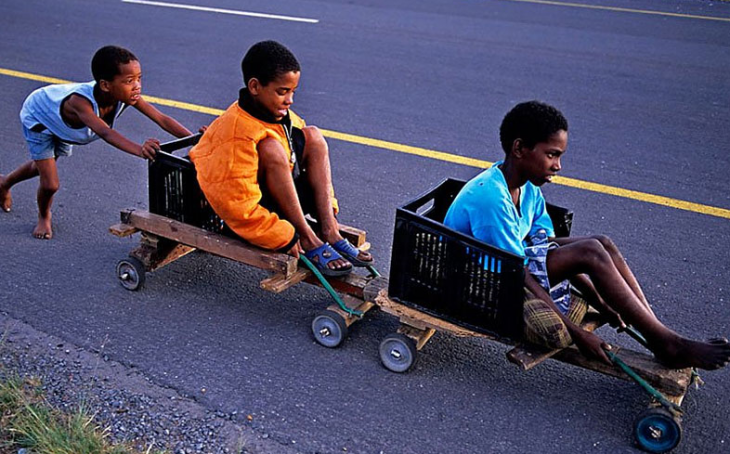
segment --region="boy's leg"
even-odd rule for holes
[[[306,169],[306,174],[309,184],[312,189],[317,219],[321,226],[321,239],[332,244],[343,239],[339,231],[339,225],[335,217],[331,199],[333,190],[328,146],[325,139],[317,127],[309,126],[303,129],[305,140],[303,169]],[[356,259],[366,262],[372,261],[372,256],[367,252],[359,251]]]
[[[588,238],[580,241],[575,241],[550,251],[547,260],[548,273],[551,280],[555,282],[586,273],[593,283],[601,298],[627,322],[637,328],[646,338],[652,351],[660,361],[671,367],[681,368],[688,367],[697,367],[705,369],[716,369],[727,365],[730,360],[730,343],[725,339],[719,339],[708,342],[697,342],[682,337],[661,323],[654,314],[636,295],[615,264],[610,254],[599,240],[592,238]]]
[[[314,249],[322,245],[323,241],[317,237],[307,222],[300,204],[286,155],[286,151],[279,142],[270,138],[262,141],[258,144],[259,160],[259,183],[264,185],[266,190],[272,197],[280,210],[279,214],[285,219],[291,222],[299,236],[302,247],[307,251]],[[350,263],[343,259],[330,261],[328,265],[333,270],[347,269],[351,267]]]
[[[38,223],[33,232],[33,236],[38,239],[52,239],[51,208],[54,196],[60,185],[55,157],[41,160],[35,162],[40,178],[40,182],[37,194],[37,199],[39,211],[38,218]]]
[[[10,211],[12,204],[12,199],[10,189],[16,184],[22,181],[38,176],[38,170],[36,166],[35,161],[31,160],[23,164],[7,175],[0,175],[0,207],[3,211],[8,212]]]
[[[596,235],[591,237],[576,237],[572,238],[568,237],[554,239],[557,243],[562,245],[591,238],[600,242],[609,254],[617,269],[626,282],[638,298],[644,303],[648,310],[652,312],[650,305],[644,294],[638,281],[629,267],[619,249],[611,239],[605,235]]]

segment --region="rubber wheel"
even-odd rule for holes
[[[659,407],[648,409],[641,413],[637,418],[634,425],[634,434],[636,441],[640,448],[648,452],[655,453],[665,453],[675,448],[680,442],[682,435],[682,431],[680,423],[677,418],[670,413],[667,409]]]
[[[315,317],[312,323],[312,330],[315,340],[320,344],[329,348],[334,348],[339,346],[348,334],[348,328],[345,319],[338,313],[330,310],[326,310]]]
[[[400,333],[394,333],[385,337],[381,342],[379,348],[380,359],[384,367],[393,372],[399,373],[403,373],[409,370],[415,362],[417,355],[417,350],[415,341],[407,336]]]
[[[145,284],[145,275],[146,271],[142,262],[134,257],[129,257],[118,261],[116,268],[116,273],[120,283],[125,289],[132,291],[137,291]]]

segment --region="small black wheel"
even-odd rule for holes
[[[120,283],[125,289],[132,291],[138,290],[144,285],[145,279],[145,266],[141,261],[133,257],[129,257],[118,261],[116,268],[116,273]]]
[[[381,342],[379,348],[380,359],[384,367],[393,372],[399,373],[403,373],[409,370],[415,362],[417,355],[417,350],[415,341],[407,336],[400,333],[394,333],[386,336]]]
[[[653,453],[665,453],[675,448],[680,442],[682,435],[682,430],[679,420],[666,409],[662,407],[650,408],[641,413],[636,420],[634,426],[634,435],[637,443],[643,450]]]
[[[322,345],[329,348],[334,348],[339,346],[348,334],[348,328],[345,320],[339,313],[330,310],[326,310],[317,315],[312,322],[312,331],[316,341]]]

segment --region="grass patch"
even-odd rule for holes
[[[39,380],[26,378],[10,377],[0,381],[0,454],[15,454],[21,448],[26,448],[34,454],[136,454],[140,452],[122,444],[114,444],[109,441],[109,430],[101,428],[93,422],[94,415],[81,405],[71,413],[65,413],[54,408],[44,399]],[[164,451],[155,451],[156,454],[164,454]],[[144,454],[150,454],[152,450],[148,449]]]

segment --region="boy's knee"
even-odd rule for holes
[[[610,258],[607,248],[604,245],[597,237],[593,237],[581,243],[582,248],[580,256],[587,264],[597,264],[606,263]]]
[[[617,247],[611,238],[602,234],[598,234],[600,235],[595,235],[590,238],[597,240],[607,251],[612,252],[617,250]]]
[[[286,152],[281,144],[275,139],[269,137],[262,140],[258,143],[257,148],[260,164],[260,166],[266,170],[279,169],[285,169],[288,171],[290,165]]]
[[[308,152],[328,152],[328,146],[326,141],[320,129],[315,126],[307,126],[302,129],[305,137],[305,150]]]
[[[39,190],[48,195],[52,195],[56,193],[60,188],[60,181],[57,180],[53,181],[47,181],[41,180],[39,187]]]

